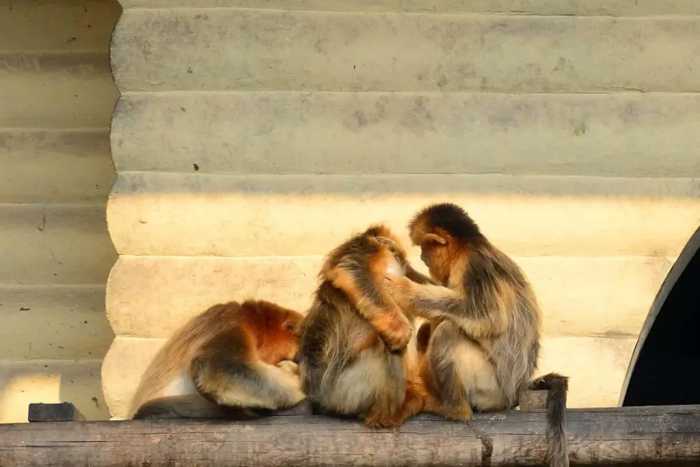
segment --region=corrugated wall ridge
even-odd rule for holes
[[[372,222],[386,222],[405,238],[405,225],[416,210],[431,202],[450,200],[466,207],[494,243],[516,258],[530,278],[542,303],[546,321],[541,371],[557,370],[572,376],[571,405],[615,405],[628,360],[645,314],[671,263],[700,221],[700,165],[697,123],[700,113],[700,8],[696,2],[535,2],[526,0],[429,2],[418,0],[349,1],[321,0],[122,0],[125,11],[112,39],[112,67],[122,95],[112,119],[111,148],[118,174],[108,205],[108,228],[120,256],[107,286],[107,315],[117,335],[103,367],[105,393],[113,416],[123,416],[141,372],[164,338],[187,319],[215,302],[261,296],[303,310],[309,305],[321,257],[345,237]]]

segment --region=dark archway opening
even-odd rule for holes
[[[629,379],[622,406],[700,404],[700,228],[695,234],[671,271],[658,296],[642,332],[636,353],[637,357],[628,375]]]

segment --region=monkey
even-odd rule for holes
[[[300,313],[266,301],[249,301],[240,304],[236,302],[215,305],[190,320],[173,335],[158,352],[142,377],[132,403],[130,418],[164,418],[175,417],[198,418],[219,418],[238,415],[250,416],[258,411],[270,411],[293,407],[305,398],[294,360],[298,354],[300,328],[303,317]]]
[[[300,371],[304,391],[317,411],[334,414],[359,417],[368,426],[374,428],[396,427],[422,408],[422,400],[419,394],[414,394],[412,385],[407,383],[407,370],[406,349],[413,332],[411,320],[380,287],[383,283],[385,274],[407,275],[418,283],[427,283],[431,281],[413,269],[406,259],[406,254],[396,237],[384,225],[376,225],[351,238],[329,253],[319,275],[320,283],[316,291],[313,303],[302,325],[300,349]]]
[[[421,258],[428,267],[431,277],[437,284],[415,282],[402,275],[385,275],[384,292],[406,313],[424,317],[432,323],[427,351],[427,376],[429,386],[437,392],[439,404],[432,410],[449,419],[469,421],[474,411],[499,411],[517,406],[519,392],[526,388],[536,368],[540,344],[540,312],[534,293],[520,268],[507,256],[490,243],[467,213],[457,205],[444,203],[430,206],[418,213],[408,226],[412,243],[421,247]]]

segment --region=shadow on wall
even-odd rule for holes
[[[29,402],[73,401],[88,419],[105,419],[108,415],[101,388],[100,363],[113,337],[106,321],[103,296],[107,274],[116,257],[105,227],[105,205],[114,176],[109,140],[111,114],[118,95],[109,67],[109,41],[121,9],[117,0],[45,0],[32,2],[0,1],[0,158],[3,164],[0,173],[0,310],[4,326],[0,334],[0,423],[26,421]]]
[[[37,402],[50,403],[69,401],[74,403],[88,420],[108,418],[108,413],[102,392],[100,377],[100,362],[70,363],[55,361],[36,362],[30,367],[18,364],[6,364],[0,380],[0,420],[11,422],[27,422],[28,404]]]

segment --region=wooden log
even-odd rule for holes
[[[79,422],[0,425],[0,449],[3,466],[45,465],[49,458],[52,464],[77,466],[136,465],[199,465],[258,466],[275,465],[312,467],[321,466],[368,466],[531,465],[544,463],[547,449],[545,412],[514,412],[478,415],[471,424],[447,422],[436,417],[422,416],[408,422],[397,431],[384,430],[372,431],[354,421],[304,415],[278,416],[237,422],[223,421],[177,421]],[[700,462],[700,406],[659,406],[569,411],[567,424],[570,458],[573,464],[585,465],[661,461],[678,465],[682,462]]]

